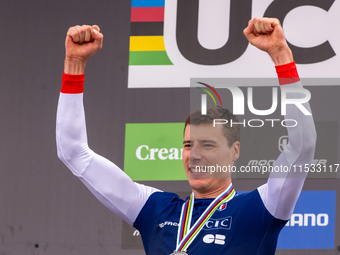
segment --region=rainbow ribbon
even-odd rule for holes
[[[234,189],[231,183],[228,188],[222,193],[217,197],[215,199],[206,209],[200,217],[194,224],[190,229],[192,214],[194,203],[194,193],[192,193],[188,200],[183,204],[180,219],[177,237],[177,247],[175,251],[186,251],[190,245],[216,210],[223,204],[229,201],[234,197],[236,193]]]

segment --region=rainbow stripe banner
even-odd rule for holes
[[[165,0],[132,0],[131,15],[130,51],[129,60],[129,65],[173,65],[167,54],[164,43],[164,34],[163,30],[164,24],[164,10]]]

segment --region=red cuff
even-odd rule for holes
[[[62,83],[61,92],[67,94],[76,94],[83,93],[84,82],[84,78],[85,74],[78,75],[74,75],[66,74],[63,71],[62,79]]]
[[[280,85],[284,85],[294,83],[300,81],[300,80],[295,63],[296,62],[292,62],[287,64],[275,66],[276,70],[279,80]]]

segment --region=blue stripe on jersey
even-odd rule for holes
[[[131,7],[164,7],[165,5],[165,0],[132,0]]]

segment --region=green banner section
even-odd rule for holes
[[[174,180],[187,180],[182,163],[183,135],[184,123],[152,123],[134,124],[126,123],[125,142],[124,171],[135,181],[151,181]]]
[[[173,64],[169,58],[166,51],[130,51],[129,54],[129,65],[173,65]]]

